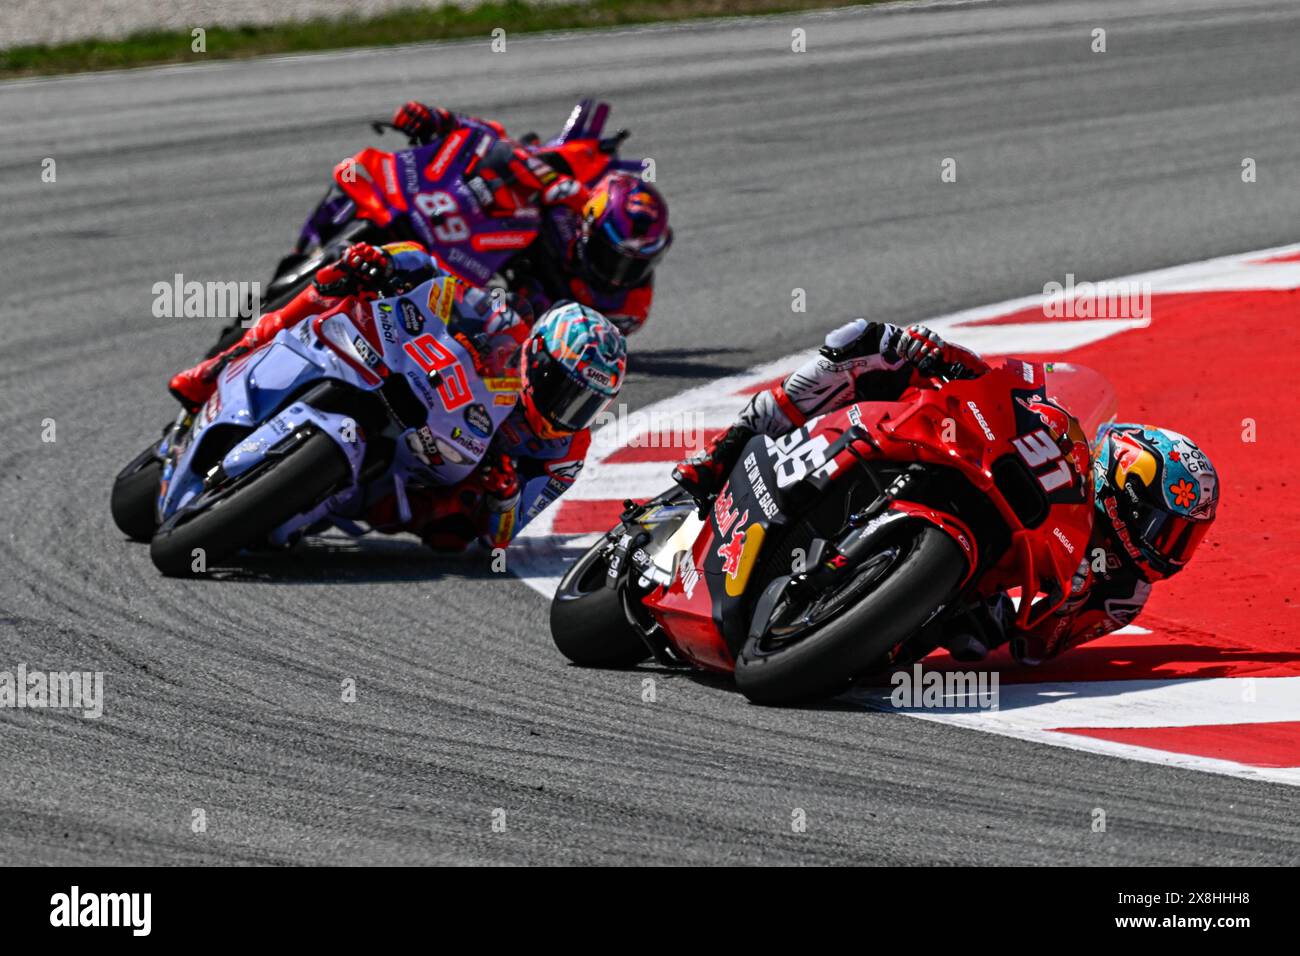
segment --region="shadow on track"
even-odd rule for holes
[[[436,553],[411,537],[392,538],[375,536],[358,539],[331,536],[310,538],[285,551],[271,550],[245,552],[210,570],[205,579],[220,582],[251,581],[282,584],[368,584],[384,582],[425,582],[442,579],[495,579],[508,577],[505,571],[493,571],[490,553],[473,549],[462,555]]]
[[[703,352],[697,349],[663,349],[652,351],[631,351],[628,360],[628,375],[663,376],[682,378],[713,379],[733,374],[739,366],[735,363],[724,364],[705,360],[705,357],[745,354],[748,350],[735,348],[722,348]]]

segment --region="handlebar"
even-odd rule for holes
[[[372,121],[370,125],[373,131],[378,135],[383,135],[385,130],[392,130],[406,135],[408,144],[412,146],[421,145],[417,138],[409,134],[405,134],[401,128],[388,121]]]

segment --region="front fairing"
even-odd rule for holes
[[[447,486],[459,483],[477,468],[501,423],[507,419],[517,404],[519,379],[480,375],[475,356],[449,331],[442,318],[451,314],[458,283],[444,279],[433,279],[401,296],[374,302],[372,312],[379,353],[389,374],[402,376],[429,412],[425,423],[403,433],[397,444],[397,461],[423,483]]]
[[[485,199],[467,185],[478,163],[498,144],[504,142],[497,133],[485,125],[472,124],[461,127],[439,142],[390,153],[368,148],[335,167],[335,181],[356,207],[357,216],[420,242],[442,268],[477,286],[486,285],[508,260],[527,247],[537,236],[541,214],[535,204],[523,205],[504,216],[484,206]],[[396,229],[396,223],[406,223],[407,229]]]
[[[746,445],[727,483],[716,498],[706,517],[689,526],[696,532],[678,558],[670,584],[649,603],[652,614],[673,637],[676,649],[702,667],[730,672],[735,655],[745,637],[753,594],[751,577],[770,558],[770,542],[780,537],[793,515],[801,514],[834,477],[839,467],[833,457],[847,441],[840,423],[827,421],[814,431],[805,426],[777,439],[757,435]],[[768,566],[764,579],[777,572]]]
[[[216,464],[232,454],[231,474],[238,474],[254,460],[254,451],[268,447],[257,435],[258,428],[273,417],[289,397],[311,382],[332,377],[364,388],[358,376],[311,335],[305,324],[279,333],[270,343],[229,363],[218,377],[216,391],[190,420],[188,426],[179,429],[166,454],[158,504],[158,517],[163,520],[190,502],[202,490],[208,474]],[[210,441],[219,442],[233,431],[246,437],[233,451],[215,459],[204,450]]]

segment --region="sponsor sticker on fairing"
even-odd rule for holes
[[[988,441],[992,442],[996,442],[996,436],[989,426],[984,416],[979,408],[973,400],[968,400],[966,404],[973,415]]]
[[[397,341],[396,336],[395,328],[391,320],[391,314],[381,312],[378,316],[378,323],[382,337],[384,341],[395,345]]]
[[[483,442],[466,433],[462,428],[454,427],[450,436],[452,440],[476,457],[481,457],[486,450],[486,444]]]
[[[466,425],[474,434],[485,438],[491,434],[492,428],[492,420],[485,406],[476,402],[467,407],[463,414]]]
[[[423,331],[425,321],[424,316],[415,304],[406,298],[401,298],[399,302],[402,326],[409,335],[416,335]]]
[[[422,427],[407,434],[405,439],[408,446],[417,459],[426,465],[433,466],[442,465],[443,459],[437,448],[434,437],[427,425]]]
[[[699,572],[695,564],[691,551],[687,550],[682,552],[678,562],[679,577],[683,591],[688,599],[693,599],[694,591],[699,581]]]
[[[378,365],[381,359],[380,355],[372,348],[362,335],[358,334],[354,339],[352,345],[367,368],[373,368]]]
[[[761,473],[755,453],[750,453],[744,460],[745,472],[758,503],[766,518],[771,519],[775,517],[779,509],[777,503],[769,490]]]
[[[443,279],[436,307],[437,314],[445,322],[449,321],[457,295],[457,290],[460,284],[458,280],[453,277],[447,277]]]

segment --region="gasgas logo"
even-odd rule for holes
[[[694,591],[699,581],[699,572],[694,562],[692,553],[688,550],[682,553],[678,566],[682,588],[688,600],[693,599]]]
[[[990,428],[985,418],[974,401],[967,401],[967,407],[972,413],[988,441],[992,442],[996,442],[996,436]]]

